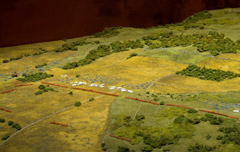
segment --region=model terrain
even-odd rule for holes
[[[27,151],[31,152],[48,151],[96,152],[100,151],[119,152],[160,152],[164,151],[181,152],[202,152],[206,151],[219,152],[240,152],[240,15],[240,9],[226,9],[200,12],[186,19],[181,23],[159,26],[143,29],[120,27],[106,28],[104,31],[91,36],[48,42],[0,48],[0,92],[0,151],[9,152]]]

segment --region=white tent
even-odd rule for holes
[[[122,87],[121,92],[126,92],[127,91],[124,87],[123,89]]]
[[[120,90],[121,88],[122,87],[117,87],[117,90]]]
[[[95,84],[91,84],[88,86],[92,87],[96,85]]]
[[[240,111],[238,110],[233,110],[233,112],[238,113]]]
[[[128,90],[129,93],[133,93],[133,91],[132,90]]]
[[[117,87],[114,86],[112,86],[108,88],[110,89],[108,90],[113,90]]]
[[[102,88],[104,87],[104,84],[100,84],[99,87]]]

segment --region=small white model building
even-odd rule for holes
[[[238,110],[233,110],[233,112],[238,113],[240,111]]]
[[[128,90],[129,93],[133,93],[133,91],[132,90]]]

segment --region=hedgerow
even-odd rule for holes
[[[28,75],[23,78],[17,78],[18,81],[27,82],[33,82],[37,81],[51,77],[53,77],[53,75],[52,74],[48,74],[43,72],[39,72],[37,73],[33,73],[35,74]]]

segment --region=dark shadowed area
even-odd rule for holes
[[[71,38],[94,34],[94,33],[102,31],[106,27],[118,26],[133,27],[141,27],[143,28],[153,26],[179,22],[191,15],[202,10],[218,9],[228,7],[240,7],[240,0],[0,0],[0,47],[30,43],[57,40],[65,38]]]

